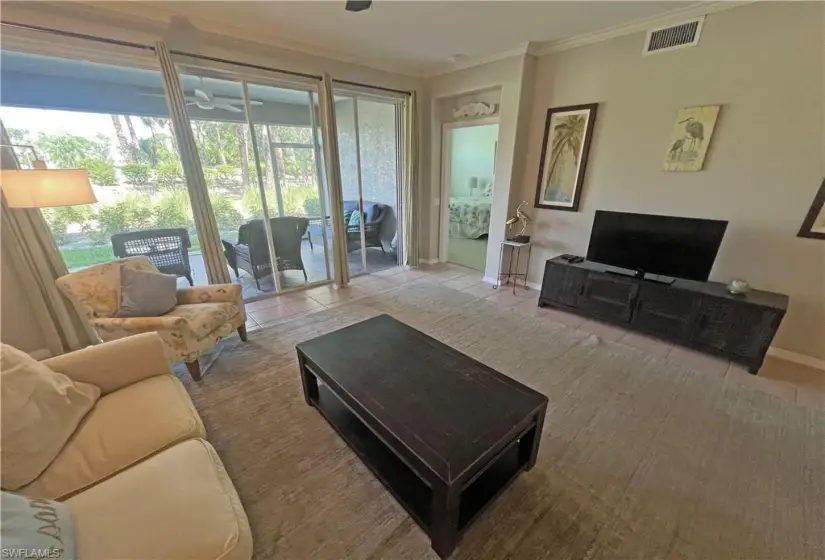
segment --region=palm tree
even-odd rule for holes
[[[125,135],[121,124],[119,115],[112,114],[111,117],[115,131],[121,156],[128,162],[134,162],[134,153]]]
[[[547,183],[550,184],[561,154],[568,149],[573,158],[574,163],[578,165],[579,148],[581,147],[584,136],[587,120],[586,115],[570,115],[561,119],[561,122],[554,127],[552,143],[553,147]]]

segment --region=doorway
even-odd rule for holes
[[[442,142],[442,179],[441,260],[483,272],[485,268],[495,170],[498,132],[498,119],[484,119],[471,122],[451,123],[443,125]]]

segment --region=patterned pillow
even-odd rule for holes
[[[58,502],[37,498],[32,498],[3,491],[0,500],[0,540],[2,544],[1,558],[23,558],[19,551],[39,551],[39,558],[57,558],[68,559],[75,558],[75,544],[73,523],[68,506]]]
[[[360,213],[358,210],[354,210],[356,211],[353,211],[348,222],[348,226],[351,227],[358,227],[360,224]]]

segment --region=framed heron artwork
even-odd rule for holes
[[[578,209],[595,122],[598,103],[561,107],[548,109],[547,113],[538,175],[535,207],[571,211],[577,211]]]
[[[667,171],[701,171],[709,147],[721,106],[716,105],[683,108],[678,111],[663,169]]]

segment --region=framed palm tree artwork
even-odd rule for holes
[[[546,119],[538,177],[535,207],[571,211],[577,211],[579,204],[597,111],[598,103],[561,107],[548,109]]]
[[[798,237],[801,237],[825,240],[825,179],[824,179],[819,189],[798,233]]]

